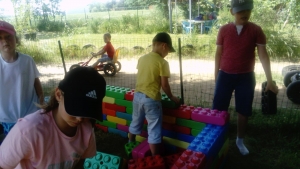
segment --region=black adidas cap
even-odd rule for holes
[[[169,48],[169,52],[175,52],[175,50],[173,46],[172,47],[172,42],[171,38],[169,34],[165,32],[159,32],[161,33],[157,33],[155,37],[153,38],[152,42],[162,42],[167,44]]]
[[[58,88],[64,92],[64,104],[66,112],[70,115],[73,116],[88,118],[92,118],[97,120],[102,121],[102,101],[105,95],[106,89],[106,82],[104,78],[94,69],[90,67],[78,67],[71,70],[67,73],[62,81],[60,81]]]

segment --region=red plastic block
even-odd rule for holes
[[[185,151],[184,151],[172,167],[171,169],[199,169],[205,166],[206,158],[204,154],[200,152],[195,152],[191,150],[187,150]]]
[[[133,159],[142,158],[147,157],[145,156],[150,156],[152,155],[150,149],[148,142],[148,141],[146,138],[144,141],[132,150],[132,155]]]
[[[164,159],[159,155],[155,155],[157,156],[153,156],[145,157],[146,158],[133,159],[129,160],[128,165],[128,169],[166,169]]]
[[[117,104],[104,103],[105,110],[106,109],[108,109],[120,112],[126,112],[126,107],[125,106],[115,105]]]
[[[95,124],[95,127],[105,132],[108,132],[108,127],[100,125],[101,124]]]
[[[191,133],[191,129],[187,127],[183,126],[181,126],[174,124],[163,123],[163,127],[162,125],[163,129],[164,129],[172,131],[183,134],[190,135]]]
[[[125,99],[129,101],[133,101],[134,95],[134,89],[130,90],[132,91],[127,91],[125,95]]]
[[[181,156],[182,152],[178,153],[170,155],[164,157],[165,165],[166,163],[166,168],[169,169],[173,166],[180,156]]]
[[[217,125],[223,126],[225,124],[229,121],[229,113],[225,111],[212,110],[208,108],[203,108],[199,107],[193,110],[191,117],[193,121],[194,120],[200,122]]]
[[[191,115],[192,111],[196,108],[193,106],[181,105],[179,108],[175,109],[164,108],[163,110],[163,114],[172,116],[185,119],[190,119],[191,117]]]
[[[112,110],[104,108],[103,110],[103,114],[104,114],[116,117],[116,111],[114,110]]]

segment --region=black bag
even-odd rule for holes
[[[266,89],[267,82],[263,82],[262,85],[262,96],[261,100],[262,112],[264,114],[276,114],[277,112],[277,99],[276,94],[269,90],[265,92],[265,87]],[[276,83],[274,80],[273,82],[276,84]]]

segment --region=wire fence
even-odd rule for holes
[[[169,62],[171,74],[169,81],[173,95],[181,96],[181,86],[179,54],[179,47],[181,51],[182,63],[182,82],[183,96],[185,104],[189,105],[205,107],[211,107],[212,103],[215,85],[214,74],[214,52],[215,44],[207,39],[203,38],[201,46],[192,46],[186,38],[176,37],[172,37],[176,52],[168,55],[165,59]],[[91,41],[87,38],[77,40],[71,39],[57,40],[58,41],[48,40],[39,40],[38,44],[42,46],[43,50],[40,50],[40,55],[50,55],[46,53],[51,52],[52,61],[50,64],[42,61],[36,62],[42,77],[40,77],[44,90],[46,96],[49,95],[50,91],[57,86],[59,82],[64,76],[64,69],[59,49],[58,40],[61,44],[67,72],[71,66],[81,61],[87,61],[91,57],[89,52],[97,52],[104,44],[102,39]],[[136,80],[136,66],[139,57],[153,50],[151,46],[152,37],[147,38],[141,37],[126,39],[119,38],[112,41],[115,49],[119,48],[120,52],[118,60],[121,64],[121,70],[113,77],[107,76],[101,71],[98,72],[103,75],[109,85],[134,89]],[[293,65],[296,63],[287,62],[271,61],[272,71],[273,77],[279,88],[279,92],[277,96],[277,102],[278,110],[283,112],[289,110],[299,110],[300,106],[290,101],[286,95],[286,88],[283,83],[282,68],[289,65]],[[261,63],[257,60],[255,68],[256,78],[256,84],[255,95],[253,103],[253,108],[260,110],[261,108],[262,89],[261,85],[266,79]],[[234,109],[234,95],[230,104]],[[91,60],[90,65],[96,61],[95,58]],[[28,41],[25,43],[38,43],[33,41]],[[178,44],[180,40],[181,45]]]

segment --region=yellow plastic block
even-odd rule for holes
[[[167,115],[163,115],[163,122],[171,124],[175,124],[176,122],[176,117],[169,116]]]
[[[167,137],[164,136],[163,138],[164,142],[165,142],[172,145],[185,149],[187,149],[187,147],[188,147],[190,143],[189,143],[182,141],[174,139]]]
[[[143,137],[139,135],[136,135],[136,138],[135,138],[137,142],[143,142],[146,138]],[[128,134],[128,139],[129,137],[129,132]]]
[[[107,116],[107,121],[113,122],[118,124],[125,125],[126,125],[126,121],[127,120],[116,117],[108,115]]]
[[[105,96],[103,99],[103,102],[110,103],[110,104],[114,104],[115,102],[115,98]]]

